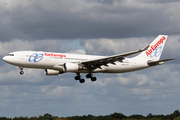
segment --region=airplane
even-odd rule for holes
[[[68,72],[76,73],[75,80],[79,80],[80,83],[84,83],[85,81],[80,74],[81,73],[87,73],[86,78],[91,78],[91,81],[95,81],[98,79],[92,75],[95,73],[122,73],[134,71],[143,69],[148,68],[154,66],[163,64],[165,61],[174,60],[175,58],[166,59],[162,60],[159,60],[161,55],[168,36],[169,35],[159,35],[151,44],[147,46],[142,49],[130,52],[115,55],[109,56],[86,55],[77,54],[59,53],[50,52],[34,51],[20,51],[12,52],[7,55],[3,57],[3,60],[8,63],[19,67],[20,69],[20,74],[23,75],[24,73],[23,68],[28,68],[43,69],[45,70],[45,74],[50,76],[53,75],[57,75],[62,74]],[[128,58],[126,57],[128,56],[136,53],[140,53],[140,54],[134,57]]]

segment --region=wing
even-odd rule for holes
[[[100,68],[100,70],[102,65],[107,66],[109,66],[106,64],[114,64],[115,66],[115,62],[118,61],[122,62],[122,60],[126,58],[123,57],[127,56],[141,52],[147,50],[147,49],[149,46],[149,45],[144,48],[139,50],[138,50],[126,53],[116,55],[104,57],[102,58],[94,59],[83,61],[80,63],[82,64],[86,67],[92,70],[93,69]]]
[[[154,66],[163,64],[165,61],[168,61],[176,59],[177,58],[170,58],[172,59],[167,59],[155,61],[149,61],[146,63],[150,66]]]

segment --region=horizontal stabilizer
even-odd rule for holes
[[[168,61],[176,59],[177,58],[170,58],[172,59],[167,59],[155,61],[149,61],[146,63],[150,66],[160,65],[164,63],[166,61]]]

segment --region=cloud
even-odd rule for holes
[[[1,107],[8,110],[10,105],[11,105],[15,108],[11,110],[11,116],[19,116],[24,115],[31,116],[43,114],[48,112],[54,115],[59,115],[57,111],[61,111],[63,116],[80,115],[88,114],[90,113],[96,115],[107,114],[119,111],[123,108],[123,114],[132,114],[136,113],[135,108],[140,107],[149,107],[149,109],[144,109],[140,110],[139,114],[143,114],[145,115],[153,111],[157,113],[162,110],[157,108],[161,108],[165,105],[173,111],[176,107],[166,102],[176,102],[174,99],[171,99],[173,95],[177,94],[177,90],[179,89],[179,82],[178,78],[180,77],[178,72],[180,67],[178,62],[171,61],[167,64],[147,69],[134,72],[119,74],[94,74],[98,79],[95,83],[87,79],[85,83],[81,84],[77,81],[74,80],[75,74],[68,73],[57,76],[45,76],[43,70],[29,69],[24,69],[26,75],[20,76],[18,68],[1,62],[0,75],[1,76],[0,80],[2,96],[1,100],[2,102]],[[67,41],[59,40],[44,40],[31,42],[26,40],[16,40],[4,42],[1,42],[1,50],[2,48],[1,57],[5,52],[28,49],[48,51],[52,50],[57,51],[61,50],[65,52],[85,54],[85,51],[90,54],[96,54],[103,55],[108,53],[111,55],[141,48],[150,43],[156,36],[154,37],[149,37],[118,39],[90,39],[78,40],[85,50],[79,49],[74,49],[72,45],[68,46]],[[163,52],[164,56],[170,57],[171,56],[179,57],[179,53],[175,52],[179,50],[178,43],[179,45],[179,36],[170,36],[166,44],[165,48],[167,52]],[[25,107],[30,109],[29,113],[20,110]],[[108,106],[109,110],[101,111]],[[21,111],[16,114],[13,114],[16,110]],[[84,79],[86,74],[81,74]],[[133,99],[133,101],[136,105],[131,104]],[[42,112],[32,112],[37,110]],[[173,50],[172,48],[172,44],[174,44]],[[158,110],[154,110],[153,106]],[[161,103],[161,100],[166,101]],[[139,104],[140,101],[143,104]],[[94,108],[99,108],[95,110]]]
[[[127,52],[141,49],[150,44],[157,36],[153,36],[155,37],[139,37],[141,38],[135,37],[131,38],[113,39],[101,39],[103,38],[97,39],[93,39],[83,40],[79,43],[84,47],[87,54],[104,55],[111,55],[123,53]],[[175,35],[173,36],[169,36],[163,52],[162,55],[162,59],[173,58],[178,58],[174,62],[178,63],[178,59],[180,59],[179,52],[178,54],[180,43],[180,37],[179,35]]]
[[[68,73],[53,77],[44,75],[43,70],[28,69],[24,69],[26,75],[20,76],[18,68],[2,62],[0,71],[1,75],[0,82],[2,87],[1,91],[3,95],[1,99],[2,102],[1,107],[8,110],[10,105],[14,106],[10,113],[13,113],[17,110],[21,112],[15,114],[11,114],[11,116],[20,115],[22,114],[30,116],[39,115],[48,112],[54,115],[58,115],[57,111],[61,111],[62,115],[65,116],[90,114],[99,115],[112,113],[118,111],[122,111],[118,108],[124,108],[123,113],[128,115],[135,113],[135,108],[140,107],[150,107],[150,110],[141,109],[139,114],[143,114],[145,115],[155,110],[151,106],[156,106],[156,108],[162,108],[162,106],[167,104],[172,111],[176,108],[167,102],[168,101],[177,102],[170,98],[177,93],[178,88],[179,90],[179,82],[178,78],[180,77],[178,73],[180,67],[178,62],[171,61],[167,64],[147,69],[134,72],[119,74],[94,74],[98,79],[95,83],[87,79],[85,83],[81,84],[77,81],[74,80],[75,74]],[[118,39],[85,39],[79,41],[81,46],[84,46],[85,50],[79,49],[74,49],[72,45],[68,46],[65,41],[55,40],[44,40],[31,42],[26,40],[16,40],[4,42],[1,42],[1,49],[5,51],[1,53],[1,57],[5,52],[16,50],[30,49],[48,51],[52,50],[57,51],[61,50],[65,52],[85,54],[85,51],[90,54],[96,54],[103,55],[108,53],[111,55],[129,51],[141,48],[150,43],[156,37],[143,37],[139,38],[135,37],[134,38]],[[179,57],[178,52],[179,36],[170,36],[166,44],[165,48],[167,52],[163,52],[164,56],[170,57],[171,56]],[[30,108],[29,114],[20,110],[25,107]],[[108,110],[101,112],[106,107],[110,108]],[[157,113],[162,110],[158,109],[154,111]],[[160,100],[164,100],[166,102],[160,103]],[[86,74],[81,74],[84,79]],[[131,104],[133,99],[133,101],[136,105]],[[37,110],[42,112],[32,112]],[[99,109],[94,110],[97,106]],[[173,50],[172,48],[172,44],[174,44]],[[142,104],[137,104],[141,101]],[[127,108],[133,109],[131,111]],[[75,112],[78,108],[79,111]]]
[[[0,40],[2,41],[16,39],[34,40],[53,39],[64,39],[69,40],[81,38],[82,39],[112,38],[124,38],[131,37],[150,36],[160,34],[167,34],[171,35],[178,34],[180,29],[177,25],[179,22],[179,1],[168,2],[164,2],[164,4],[160,1],[159,3],[142,1],[128,1],[122,0],[120,1],[116,0],[109,2],[105,0],[101,1],[97,0],[93,1],[86,0],[68,1],[53,1],[45,0],[40,2],[38,1],[21,1],[21,0],[14,3],[11,1],[1,1],[0,14],[1,19],[0,24],[1,28],[0,33]]]
[[[85,51],[81,49],[76,49],[78,50],[73,51],[75,50],[69,52],[69,53],[76,54],[85,54],[86,52]]]

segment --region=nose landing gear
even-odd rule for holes
[[[19,67],[21,71],[20,70],[20,75],[23,75],[24,74],[23,67]]]

